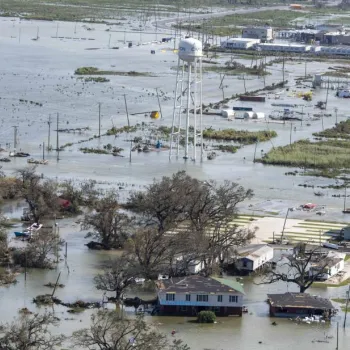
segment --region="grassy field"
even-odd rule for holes
[[[307,168],[321,169],[325,171],[325,174],[334,170],[350,169],[350,156],[349,158],[350,143],[346,141],[334,140],[330,140],[315,142],[311,142],[308,140],[301,140],[290,145],[274,148],[260,159],[258,161],[265,164],[288,166]]]
[[[346,120],[339,123],[335,126],[332,128],[316,133],[313,134],[314,136],[330,138],[345,139],[350,139],[350,120]]]
[[[131,71],[127,72],[117,71],[112,70],[110,71],[99,70],[98,68],[94,67],[80,67],[75,70],[74,74],[77,75],[116,75],[121,76],[140,77],[153,77],[155,76],[151,74],[146,72],[141,72]]]
[[[272,138],[277,136],[277,133],[274,131],[266,131],[268,130],[262,131],[252,132],[244,130],[227,129],[221,130],[215,130],[210,128],[203,131],[203,137],[206,139],[212,139],[219,140],[232,141],[237,142],[243,144],[253,144],[257,142],[257,141],[261,142],[270,140]]]
[[[236,69],[224,66],[218,65],[212,65],[210,66],[204,66],[203,69],[204,72],[209,72],[222,73],[228,75],[242,75],[242,74],[259,76],[268,75],[271,73],[267,72],[263,69],[256,68],[244,67],[236,68]]]
[[[180,1],[164,0],[67,0],[25,0],[0,0],[0,13],[4,16],[16,16],[28,19],[54,20],[69,21],[85,20],[98,21],[104,19],[122,19],[123,16],[141,16],[143,21],[147,18],[153,19],[161,15],[173,14],[178,12],[195,13],[206,13],[210,11],[211,7],[220,4],[221,7],[228,5],[219,0],[184,0]]]
[[[213,28],[214,33],[225,35],[233,34],[242,31],[236,28],[238,26],[257,26],[270,25],[276,28],[281,27],[294,27],[293,21],[299,18],[304,18],[307,14],[296,11],[286,10],[264,10],[266,11],[253,12],[245,15],[239,14],[233,14],[218,18],[214,18],[204,21],[201,23],[194,23],[192,24],[184,23],[182,27],[178,26],[186,30],[190,28],[192,29],[190,30],[202,32],[204,30],[211,32],[211,28]]]
[[[350,279],[346,279],[338,284],[328,284],[325,282],[314,282],[312,285],[312,287],[337,287],[346,286],[350,284]]]

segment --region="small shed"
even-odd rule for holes
[[[328,317],[332,316],[335,310],[330,300],[316,296],[312,296],[306,293],[292,293],[288,292],[283,294],[268,294],[268,300],[270,311],[270,316],[277,317],[308,317],[316,315],[328,315]]]
[[[274,255],[274,249],[268,245],[252,245],[254,246],[249,246],[241,249],[238,253],[238,258],[236,264],[237,269],[243,272],[249,273],[254,271],[263,266],[268,262],[272,260]]]

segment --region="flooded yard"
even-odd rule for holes
[[[127,125],[124,100],[126,94],[131,124],[152,122],[143,114],[159,108],[155,89],[161,90],[162,119],[153,122],[157,126],[171,126],[177,59],[173,43],[151,43],[169,32],[148,34],[105,31],[110,27],[103,24],[86,25],[82,23],[27,21],[9,18],[0,18],[0,148],[13,149],[13,126],[18,126],[18,149],[29,153],[34,158],[41,159],[43,142],[48,143],[49,121],[51,125],[50,144],[56,148],[56,121],[59,113],[59,128],[91,128],[81,133],[59,133],[59,144],[74,143],[97,135],[99,127],[98,106],[101,102],[101,129],[103,134],[113,126],[120,127]],[[217,129],[230,128],[253,131],[260,130],[275,130],[278,136],[270,141],[253,145],[244,146],[234,154],[222,153],[214,160],[195,163],[174,158],[169,162],[169,152],[165,150],[143,153],[132,152],[131,163],[129,159],[130,144],[127,135],[101,137],[84,143],[84,147],[101,147],[108,143],[123,148],[122,158],[110,155],[84,154],[79,150],[82,144],[75,144],[60,152],[58,161],[55,150],[45,155],[50,164],[38,166],[37,170],[46,177],[61,179],[94,179],[102,186],[119,186],[122,200],[130,190],[139,189],[156,178],[182,170],[199,179],[232,180],[254,190],[255,198],[240,209],[244,212],[263,214],[269,211],[283,217],[289,207],[315,201],[326,206],[327,210],[322,220],[348,222],[348,218],[342,214],[343,199],[332,197],[333,194],[342,194],[343,190],[327,190],[323,198],[315,198],[314,189],[297,186],[305,183],[317,186],[333,183],[330,179],[284,175],[290,168],[278,166],[267,166],[253,162],[255,150],[258,158],[273,147],[312,137],[312,133],[333,126],[335,122],[334,108],[338,108],[338,120],[344,120],[350,116],[348,102],[335,97],[335,91],[316,90],[310,103],[297,98],[294,77],[304,76],[304,64],[287,62],[286,76],[289,88],[276,91],[268,96],[267,103],[250,103],[254,109],[267,115],[276,109],[271,103],[302,104],[305,117],[320,112],[313,106],[319,101],[328,99],[327,112],[333,116],[311,121],[284,123],[234,120],[229,121],[218,116],[203,116],[204,126]],[[214,325],[199,325],[184,317],[146,317],[169,336],[172,329],[194,350],[269,349],[309,349],[317,344],[318,349],[335,349],[336,321],[342,322],[342,312],[329,324],[296,324],[288,319],[270,319],[265,301],[269,292],[297,291],[292,284],[256,285],[252,278],[243,281],[246,294],[245,303],[250,311],[241,318],[222,318]],[[19,275],[17,284],[0,289],[1,321],[11,321],[17,314],[17,309],[24,307],[36,312],[32,299],[37,295],[51,292],[43,284],[55,281],[61,271],[60,282],[67,286],[57,290],[56,296],[65,301],[86,300],[101,301],[103,296],[93,285],[92,280],[101,263],[117,252],[105,252],[89,251],[86,246],[85,233],[73,219],[59,221],[60,234],[68,244],[68,261],[61,261],[57,269],[47,271],[29,270],[26,282],[23,274]],[[73,75],[76,69],[83,66],[126,72],[134,71],[153,74],[145,77],[108,76],[109,82],[103,83],[84,82]],[[68,314],[66,308],[54,306],[55,315],[61,319],[58,332],[68,334],[89,324],[90,309],[79,315]],[[221,100],[220,75],[208,72],[203,78],[203,102],[207,104]],[[225,80],[227,96],[244,92],[243,81],[234,76],[228,76]],[[346,287],[334,288],[312,288],[309,293],[330,297],[344,297]],[[3,169],[8,175],[27,165],[26,159],[12,158],[11,163],[2,163]],[[281,64],[276,64],[269,68],[271,74],[266,77],[266,85],[282,81]],[[22,205],[8,204],[3,209],[4,215],[14,218],[21,216]],[[345,349],[350,340],[348,323],[346,330],[339,330],[339,349]],[[246,90],[263,89],[264,80],[255,77],[246,81]],[[329,62],[316,62],[308,65],[308,75],[327,69]],[[317,219],[316,213],[303,214],[296,212],[289,216]],[[151,131],[146,128],[138,133],[147,137],[152,137]],[[243,106],[240,101],[229,101],[228,106]],[[219,55],[222,62],[228,60],[230,55]],[[9,236],[14,245],[13,233],[11,229]],[[128,48],[128,41],[133,42],[133,48]],[[310,83],[305,83],[305,90],[310,89]],[[40,39],[35,41],[39,27]],[[155,50],[157,54],[151,55],[150,50]],[[276,101],[276,92],[281,96]],[[278,326],[270,325],[275,320]]]

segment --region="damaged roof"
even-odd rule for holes
[[[281,294],[268,294],[269,304],[274,307],[281,307],[286,308],[290,307],[294,308],[313,309],[323,309],[325,310],[334,308],[330,300],[328,299],[322,298],[318,296],[312,296],[306,293],[288,293]]]
[[[215,294],[226,293],[245,294],[243,288],[241,284],[233,280],[221,278],[217,278],[205,277],[197,275],[191,275],[193,276],[178,277],[165,280],[160,280],[156,282],[158,289],[163,292],[170,293],[211,293]]]

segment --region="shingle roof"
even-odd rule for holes
[[[205,277],[197,275],[190,276],[176,278],[172,278],[165,280],[157,281],[158,288],[164,292],[169,293],[196,293],[200,292],[207,293],[227,293],[244,294],[243,288],[241,284],[233,280],[218,278]]]
[[[312,296],[306,293],[285,293],[283,294],[268,294],[268,297],[270,305],[276,307],[288,307],[308,309],[332,309],[334,308],[332,304],[329,299],[322,298],[317,296]]]

